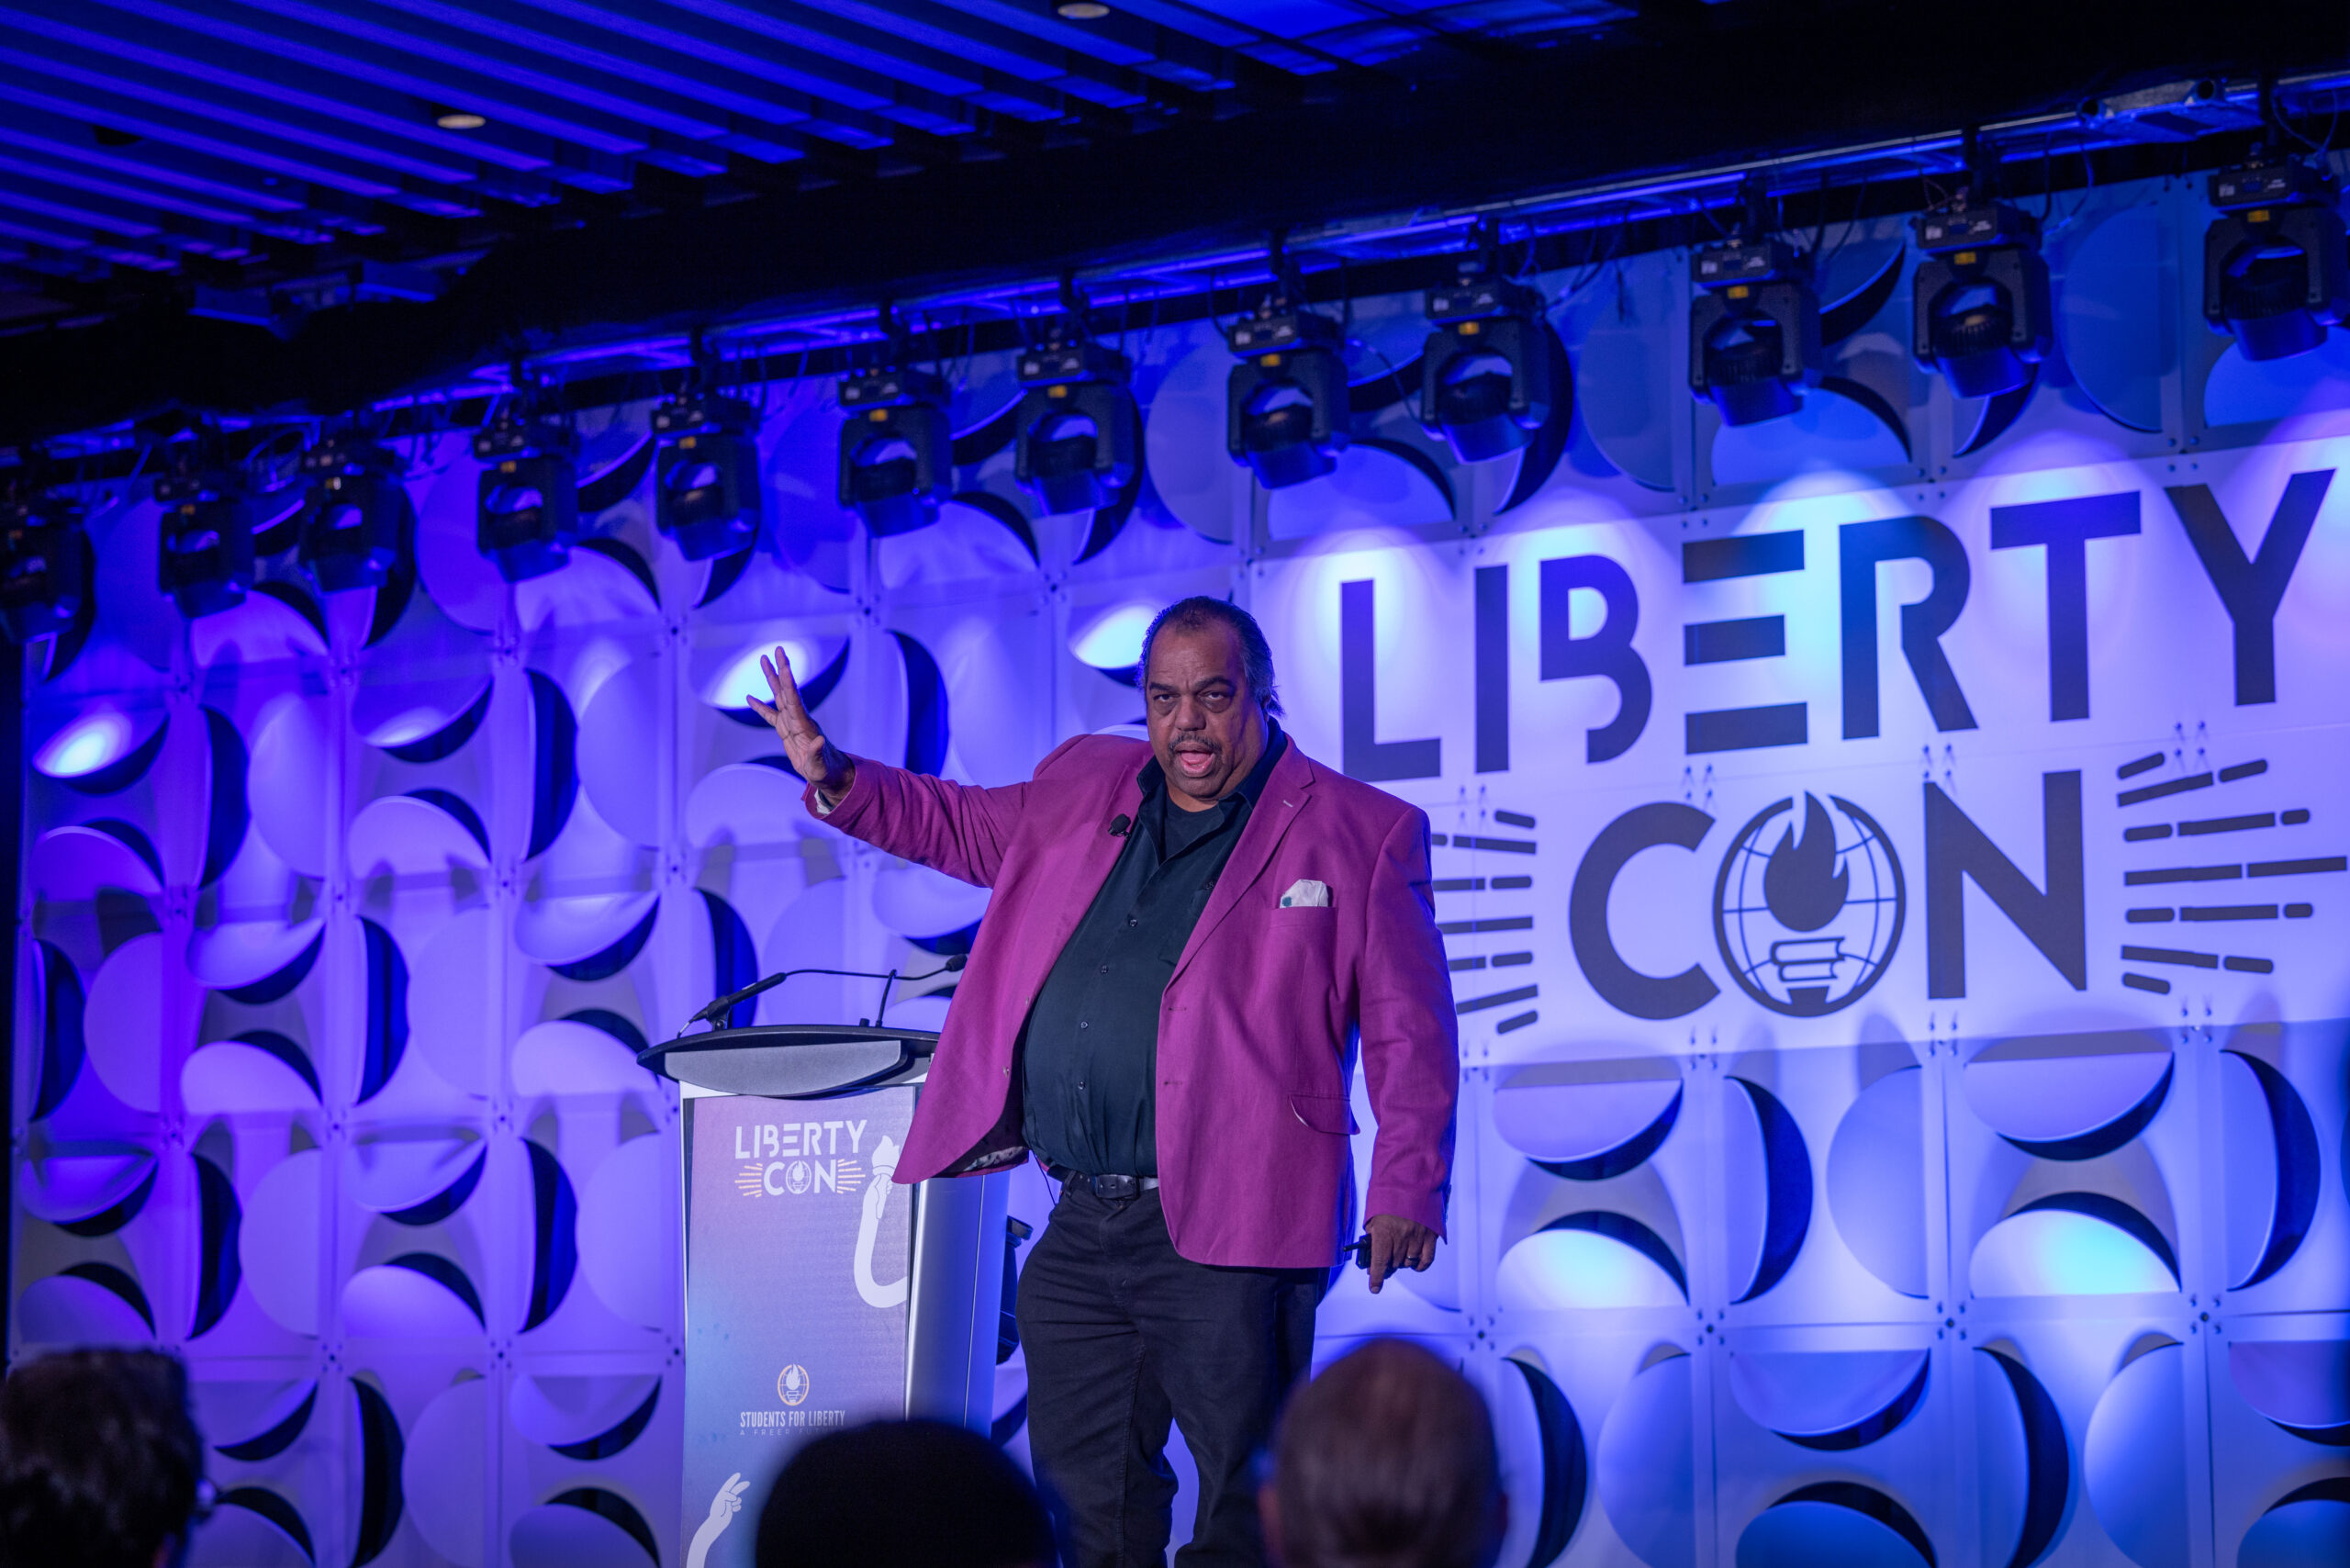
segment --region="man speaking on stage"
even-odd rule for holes
[[[1164,1563],[1176,1484],[1163,1454],[1171,1419],[1199,1469],[1200,1506],[1184,1568],[1263,1562],[1251,1464],[1285,1393],[1308,1368],[1315,1308],[1354,1230],[1349,1088],[1359,1047],[1377,1126],[1364,1226],[1371,1289],[1397,1269],[1427,1270],[1443,1230],[1459,1070],[1454,1006],[1430,895],[1427,819],[1422,811],[1309,759],[1281,729],[1270,649],[1253,617],[1230,603],[1197,596],[1163,610],[1146,633],[1140,665],[1150,742],[1082,735],[1054,749],[1026,783],[994,789],[962,786],[841,753],[805,711],[781,649],[763,662],[774,700],[752,703],[780,734],[813,811],[839,829],[894,855],[993,890],[895,1172],[898,1182],[1000,1170],[1036,1155],[1058,1189],[1058,1206],[1019,1279],[1018,1316],[1028,1364],[1030,1449],[1078,1568]]]

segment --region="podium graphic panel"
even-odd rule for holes
[[[913,1113],[915,1088],[902,1085],[814,1102],[748,1095],[694,1097],[684,1102],[687,1310],[682,1562],[689,1568],[749,1568],[758,1509],[780,1465],[809,1438],[875,1418],[901,1417],[905,1408],[913,1196],[890,1180]]]

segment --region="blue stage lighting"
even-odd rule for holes
[[[1343,334],[1337,320],[1295,307],[1289,290],[1277,286],[1257,311],[1238,322],[1228,336],[1229,346],[1240,361],[1230,373],[1227,389],[1227,448],[1234,460],[1250,468],[1266,489],[1287,487],[1331,473],[1351,436],[1348,379],[1338,352]]]
[[[757,540],[763,515],[763,495],[754,431],[757,422],[755,409],[738,399],[711,395],[689,395],[655,409],[651,426],[660,443],[655,462],[656,523],[688,560],[703,560],[741,551]]]
[[[35,476],[28,474],[0,497],[0,631],[19,646],[71,629],[91,607],[92,552],[84,527],[82,507],[68,498],[38,489]]]
[[[327,435],[304,452],[299,469],[310,480],[297,525],[297,560],[323,593],[380,588],[390,577],[404,552],[412,548],[413,510],[400,476],[404,465],[395,453],[354,432]]]
[[[1501,275],[1498,263],[1499,231],[1494,225],[1481,223],[1473,237],[1477,248],[1459,261],[1457,282],[1427,291],[1423,311],[1434,326],[1423,350],[1420,396],[1420,422],[1430,436],[1441,435],[1462,462],[1486,461],[1525,445],[1550,416],[1556,390],[1549,330],[1539,293]]]
[[[1976,203],[1964,192],[1913,220],[1919,244],[1928,258],[1919,268],[1913,282],[1913,354],[1923,367],[1940,370],[1959,398],[1977,398],[2015,390],[2030,383],[2039,364],[2053,348],[2048,271],[2038,252],[2038,221],[2005,203]]]
[[[845,376],[839,385],[839,400],[846,418],[839,443],[838,492],[842,506],[854,510],[875,536],[889,536],[933,524],[952,488],[952,436],[945,383],[934,375],[892,364]]]
[[[173,444],[167,471],[154,482],[153,495],[162,509],[159,529],[158,585],[191,620],[241,606],[254,581],[253,508],[248,475],[242,468],[222,461],[211,438],[201,438]]]
[[[2350,319],[2350,251],[2338,205],[2339,190],[2330,172],[2288,161],[2251,162],[2221,171],[2210,179],[2210,200],[2223,214],[2207,229],[2204,250],[2203,313],[2214,330],[2233,335],[2244,359],[2263,362],[2301,353],[2321,344],[2328,328]]]
[[[1779,240],[1741,238],[1697,252],[1693,274],[1701,292],[1692,303],[1690,327],[1690,384],[1696,398],[1712,401],[1728,425],[1747,425],[1791,414],[1800,406],[1803,387],[1819,384],[1822,359],[1819,309],[1812,286],[1809,256]]]
[[[1015,476],[1047,516],[1110,506],[1136,481],[1141,467],[1142,424],[1138,407],[1127,385],[1132,369],[1125,356],[1083,337],[1080,319],[1074,310],[1045,345],[1021,353],[1017,372],[1025,390],[1015,414]]]
[[[477,547],[510,583],[540,576],[563,566],[578,534],[576,432],[564,417],[507,413],[477,431],[473,442],[475,455],[485,463],[477,488]]]

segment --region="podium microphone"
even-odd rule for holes
[[[884,972],[814,968],[783,970],[717,998],[692,1015],[689,1024],[712,1023],[725,1015],[736,1005],[778,986],[794,976],[811,974],[884,980],[881,1007],[885,1011],[890,989],[901,978],[897,970]],[[925,980],[946,973],[959,971],[966,967],[967,956],[958,954],[947,958],[942,967],[927,973],[903,978],[911,982]]]

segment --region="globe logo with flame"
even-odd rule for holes
[[[1827,804],[1809,793],[1767,806],[1745,824],[1722,861],[1715,893],[1715,930],[1723,958],[1741,989],[1768,1009],[1795,1017],[1820,1016],[1848,1006],[1874,986],[1898,945],[1905,913],[1904,882],[1898,859],[1876,819],[1846,799],[1830,794]]]

